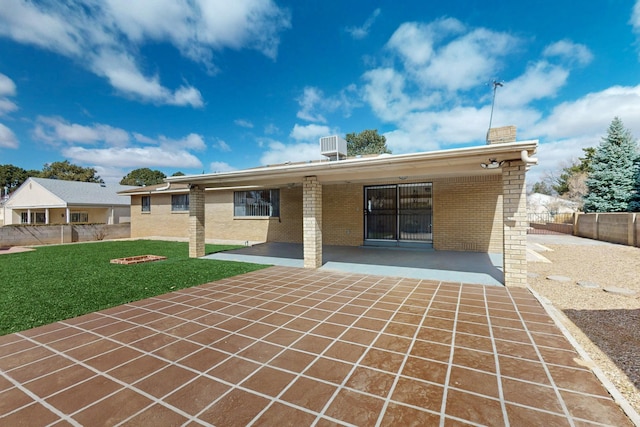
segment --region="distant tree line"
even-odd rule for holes
[[[606,137],[603,137],[599,146],[595,147],[584,148],[584,157],[580,157],[569,166],[564,168],[558,176],[548,176],[541,181],[534,183],[531,191],[551,195],[557,194],[561,197],[578,203],[585,212],[640,212],[640,148],[629,130],[625,128],[621,118],[615,117],[608,128]]]

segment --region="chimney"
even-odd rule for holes
[[[490,128],[487,134],[487,144],[490,145],[503,143],[514,142],[516,141],[516,126],[510,125],[512,126],[507,126],[495,128]]]

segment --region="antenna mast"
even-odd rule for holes
[[[489,126],[486,137],[487,144],[489,140],[489,134],[491,129],[492,123],[493,114],[495,102],[497,88],[499,87],[503,87],[503,83],[496,80],[493,80],[491,83],[493,87],[493,95],[492,100],[490,117]]]

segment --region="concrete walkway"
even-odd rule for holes
[[[632,426],[630,422],[527,288],[510,288],[282,267],[270,268],[151,298],[0,338],[0,425],[57,426],[69,425],[114,426],[477,426]]]

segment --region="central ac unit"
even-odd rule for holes
[[[321,137],[320,140],[320,148],[322,156],[328,157],[332,160],[338,160],[343,159],[347,157],[347,144],[346,140],[337,135],[331,135],[333,136]]]

